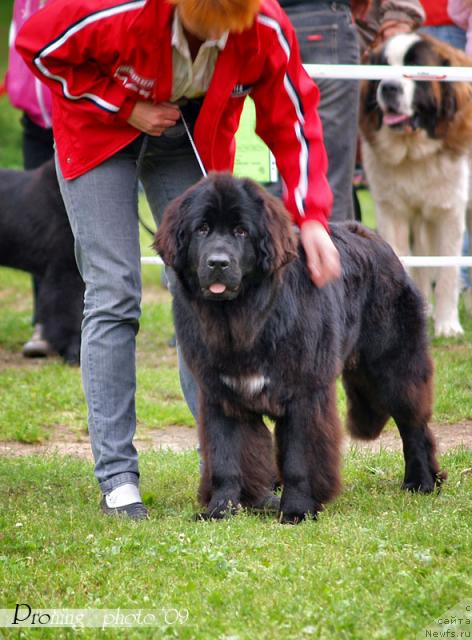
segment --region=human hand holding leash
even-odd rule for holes
[[[320,288],[331,281],[340,277],[341,273],[341,267],[339,254],[331,239],[329,234],[320,222],[313,220],[309,220],[302,225],[300,231],[301,241],[306,254],[307,264],[311,278],[315,285]]]
[[[175,125],[180,117],[180,111],[177,106],[169,102],[164,102],[157,104],[152,104],[148,102],[138,101],[133,109],[130,116],[127,121],[131,125],[146,134],[158,137],[167,129]]]

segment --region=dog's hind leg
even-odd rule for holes
[[[336,406],[336,395],[335,384],[329,387],[316,389],[311,396],[295,397],[289,405],[284,416],[276,422],[277,451],[278,461],[284,487],[281,500],[281,523],[297,523],[308,515],[314,517],[323,508],[323,504],[334,498],[340,488],[340,451],[341,431]]]
[[[273,440],[272,434],[261,419],[254,417],[255,419],[242,421],[241,463],[242,481],[242,493],[241,502],[243,506],[263,508],[264,504],[275,503],[275,497],[272,493],[272,488],[277,478]]]
[[[372,439],[378,437],[390,415],[395,420],[402,440],[405,465],[403,488],[427,493],[431,491],[446,478],[446,474],[441,472],[436,458],[434,437],[428,425],[431,414],[432,398],[432,367],[427,356],[423,355],[423,364],[420,360],[415,363],[416,372],[414,376],[407,370],[400,371],[392,361],[378,363],[378,375],[367,374],[359,369],[342,373],[348,400],[347,428],[354,437],[365,439]]]
[[[344,369],[342,378],[347,398],[347,415],[346,426],[351,435],[355,438],[369,440],[377,438],[390,416],[386,410],[379,405],[379,395],[372,383],[364,373],[361,367]]]
[[[64,262],[50,267],[42,278],[38,301],[38,316],[44,326],[44,336],[58,354],[62,356],[66,364],[79,364],[80,357],[81,325],[83,313],[83,305],[84,285],[75,265],[71,266]]]
[[[403,488],[407,490],[429,493],[446,479],[447,473],[441,471],[436,456],[436,446],[434,436],[428,425],[432,410],[432,364],[428,356],[424,354],[422,363],[417,361],[415,365],[416,373],[421,365],[424,370],[421,376],[416,375],[411,377],[406,376],[395,386],[395,390],[389,399],[391,412],[399,430],[402,439],[405,464],[405,472]]]

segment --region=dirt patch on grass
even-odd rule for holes
[[[88,436],[70,432],[66,427],[56,426],[50,439],[45,444],[29,444],[17,442],[10,442],[0,441],[0,456],[14,456],[56,453],[64,455],[71,455],[92,460],[92,455]],[[179,452],[195,448],[197,444],[197,436],[196,429],[188,426],[171,426],[163,429],[147,430],[144,435],[139,435],[135,438],[134,443],[138,451],[156,450],[164,448]]]
[[[54,429],[54,434],[46,444],[27,444],[15,442],[0,442],[0,456],[44,455],[50,453],[58,453],[62,455],[70,455],[86,459],[92,460],[92,456],[88,437],[67,430],[59,426]],[[135,440],[136,448],[140,451],[167,449],[180,452],[195,448],[197,444],[197,432],[195,428],[184,426],[171,426],[166,428],[146,431],[145,436],[139,435]],[[461,446],[472,451],[472,421],[452,425],[431,425],[437,439],[440,453]],[[401,451],[402,447],[400,438],[397,432],[393,430],[381,434],[377,440],[370,442],[355,441],[346,437],[344,445],[346,451],[352,446],[363,451],[379,452],[381,449],[394,452]]]
[[[0,347],[0,371],[6,369],[23,368],[27,367],[30,368],[39,368],[57,357],[51,356],[48,358],[25,358],[20,351],[14,352]],[[56,361],[60,362],[59,356]]]

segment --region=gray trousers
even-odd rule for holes
[[[159,224],[165,205],[202,177],[201,173],[183,126],[178,124],[160,137],[154,138],[142,136],[109,159],[76,179],[65,181],[56,161],[58,179],[75,240],[75,250],[78,267],[86,286],[82,337],[81,362],[83,383],[88,407],[89,430],[95,463],[95,475],[104,494],[128,482],[139,484],[138,457],[133,442],[136,425],[135,402],[136,379],[135,366],[135,340],[139,327],[141,292],[141,278],[138,209],[138,178],[142,181],[154,218]],[[180,361],[180,371],[182,387],[191,411],[195,416],[197,387],[185,363]]]
[[[334,198],[331,221],[341,221],[354,218],[352,187],[352,180],[355,162],[357,142],[359,97],[359,81],[351,80],[314,79],[320,90],[320,102],[318,110],[323,126],[323,133],[328,159],[328,179]],[[357,33],[348,5],[336,2],[307,0],[291,6],[286,6],[285,10],[296,30],[303,64],[358,64],[360,56]]]

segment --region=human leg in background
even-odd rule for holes
[[[352,185],[356,154],[359,95],[359,81],[323,79],[314,79],[320,90],[320,103],[318,109],[323,125],[323,135],[328,157],[328,178],[334,197],[333,208],[330,220],[335,222],[354,218],[354,211]],[[324,1],[315,3],[308,1],[284,7],[296,30],[302,58],[304,64],[358,64],[360,58],[358,36],[348,5],[341,3]]]
[[[35,169],[40,166],[52,157],[54,152],[53,147],[53,139],[52,130],[43,128],[36,124],[24,113],[21,121],[23,129],[22,140],[23,161],[25,170]],[[42,338],[42,329],[43,319],[38,317],[38,298],[41,282],[39,277],[33,275],[32,279],[33,289],[33,313],[32,322],[34,329],[33,334],[23,347],[22,353],[26,357],[45,357],[51,352],[51,348],[47,341]]]
[[[81,355],[82,376],[88,407],[90,437],[95,463],[95,474],[103,494],[102,508],[105,513],[124,511],[131,517],[137,519],[147,517],[147,512],[141,502],[139,491],[138,454],[132,442],[136,427],[135,400],[136,379],[135,366],[135,340],[139,326],[141,291],[140,252],[137,210],[137,159],[142,142],[142,137],[108,160],[74,180],[64,180],[56,163],[61,191],[74,235],[77,264],[86,285]]]
[[[421,27],[418,31],[429,35],[445,42],[461,50],[464,50],[466,45],[466,34],[464,30],[455,25],[440,25],[436,26],[427,26]]]

